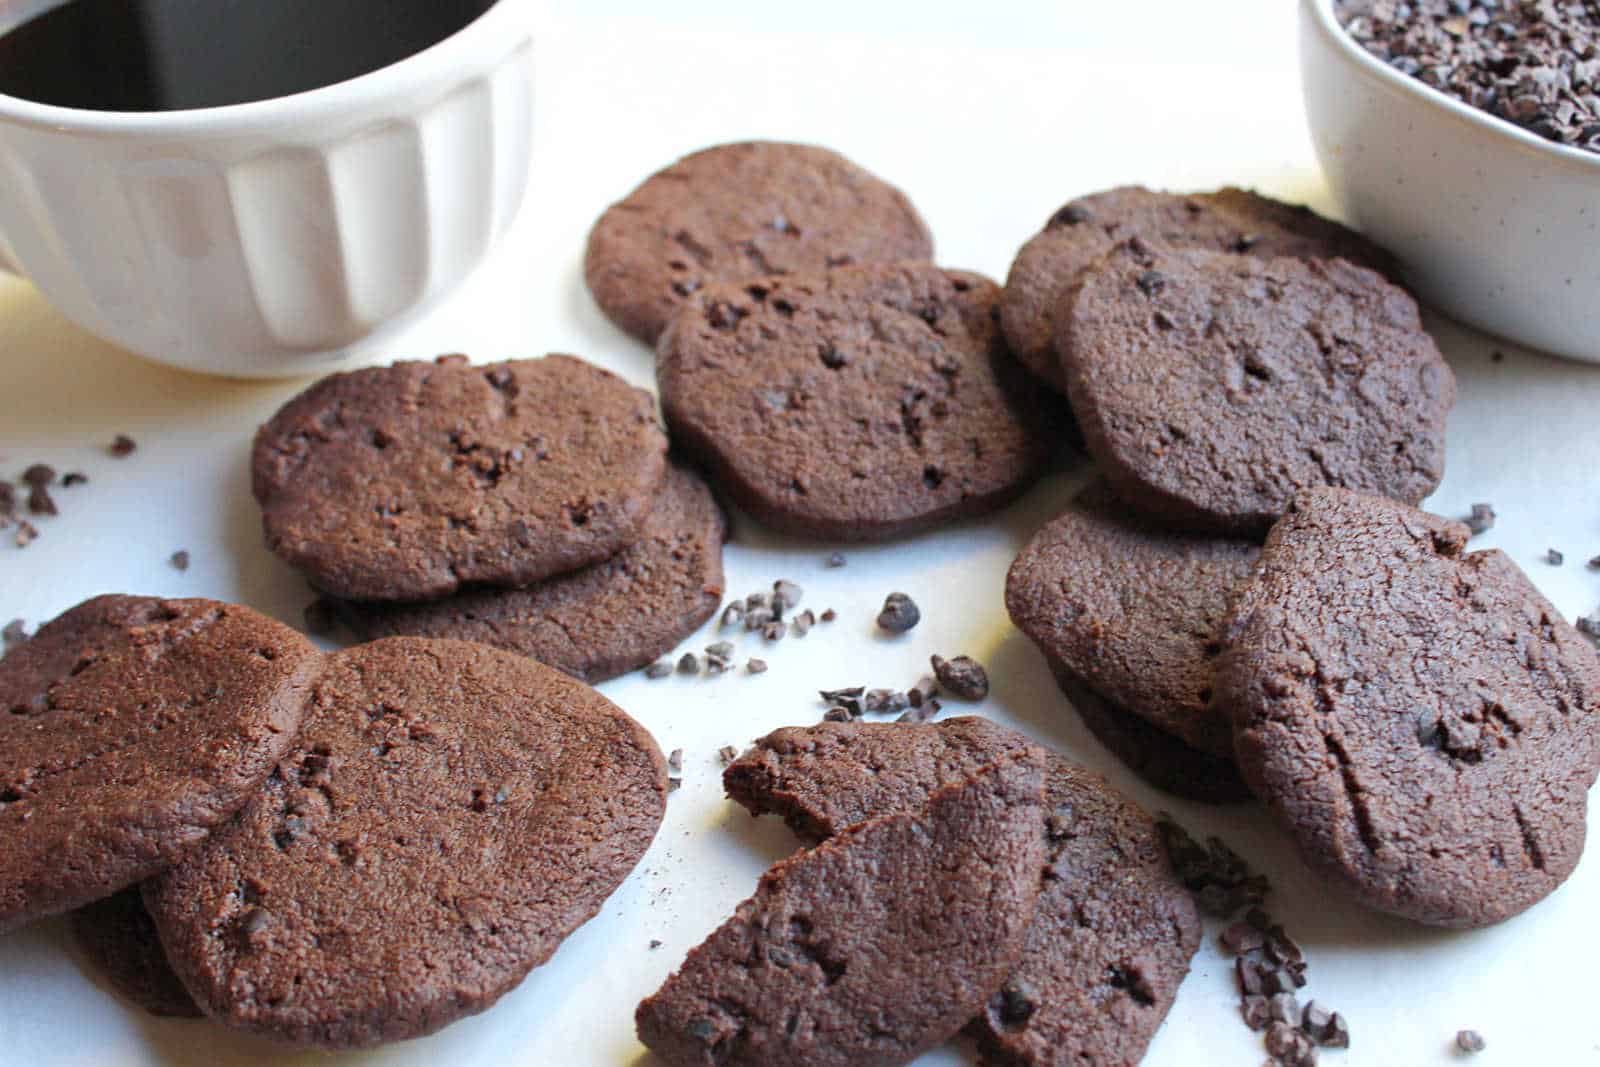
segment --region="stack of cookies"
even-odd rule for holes
[[[1582,844],[1585,794],[1600,766],[1600,667],[1593,652],[1504,555],[1465,552],[1466,529],[1415,509],[1443,477],[1445,420],[1454,400],[1454,379],[1383,253],[1325,219],[1237,190],[1188,197],[1122,188],[1066,204],[1016,258],[1002,303],[1004,329],[1019,357],[1067,396],[1100,476],[1017,557],[1005,593],[1011,618],[1040,648],[1087,728],[1153,785],[1191,799],[1216,802],[1261,798],[1279,814],[1310,862],[1368,905],[1433,924],[1474,927],[1516,914],[1547,894],[1570,873]]]
[[[774,529],[822,539],[864,541],[900,536],[999,508],[1027,488],[1044,471],[1064,417],[1059,407],[1040,395],[1007,348],[1000,327],[1000,288],[984,276],[934,266],[929,229],[902,192],[829,150],[806,145],[751,142],[714,147],[686,157],[649,178],[599,219],[590,236],[585,266],[588,285],[601,309],[626,332],[656,347],[661,403],[675,443],[742,509]]]
[[[636,1013],[640,1039],[672,1067],[906,1063],[965,1029],[996,1064],[1137,1063],[1172,1003],[1201,937],[1195,903],[1171,871],[1151,818],[1097,777],[984,719],[962,717],[935,724],[835,723],[776,731],[728,767],[724,780],[730,796],[756,814],[779,813],[811,849],[772,867],[754,893]]]
[[[329,597],[343,620],[363,639],[402,635],[475,641],[525,655],[593,684],[643,666],[670,650],[716,611],[723,589],[724,518],[706,487],[693,472],[671,461],[650,395],[573,356],[554,356],[476,366],[460,356],[360,370],[323,379],[285,405],[257,434],[252,458],[253,492],[262,509],[267,544]]]
[[[203,1016],[298,1047],[348,1049],[424,1035],[491,1005],[597,912],[652,842],[665,810],[666,764],[651,736],[589,687],[526,658],[466,642],[396,637],[325,656],[295,631],[243,607],[211,601],[104,596],[69,610],[0,662],[0,932],[70,910],[81,947],[119,991],[157,1014]]]

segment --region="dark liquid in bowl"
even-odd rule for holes
[[[105,111],[160,111],[223,106],[280,97],[338,83],[396,63],[456,33],[490,9],[497,0],[70,0],[0,36],[0,93],[50,105]]]

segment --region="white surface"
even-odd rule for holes
[[[30,277],[64,315],[85,329],[148,357],[186,369],[253,378],[322,373],[351,350],[365,352],[450,291],[474,270],[511,224],[526,186],[532,113],[531,0],[507,0],[432,49],[360,78],[289,97],[215,109],[135,114],[69,110],[0,95],[0,264]]]
[[[764,134],[830,143],[908,189],[935,228],[944,262],[1002,276],[1016,248],[1068,197],[1124,180],[1191,188],[1235,181],[1325,202],[1300,112],[1291,10],[1274,0],[1256,0],[1202,20],[1180,1],[1168,34],[1153,2],[1086,13],[1080,53],[1060,20],[1025,4],[990,3],[979,48],[928,4],[902,40],[877,37],[895,23],[873,15],[860,36],[751,35],[756,24],[787,32],[785,13],[719,3],[690,30],[577,17],[541,39],[536,168],[527,209],[508,241],[463,292],[394,346],[393,357],[463,350],[484,358],[573,350],[648,385],[652,357],[603,321],[583,289],[578,268],[586,229],[605,205],[676,154],[719,140]],[[1564,888],[1524,917],[1467,935],[1425,929],[1362,912],[1312,879],[1261,811],[1188,806],[1137,784],[1085,735],[1032,648],[1008,625],[1000,597],[1006,565],[1027,537],[1062,506],[1077,481],[1058,475],[994,519],[876,548],[849,548],[846,570],[822,569],[830,545],[776,541],[748,524],[726,558],[731,593],[750,592],[786,575],[806,587],[806,605],[839,609],[840,621],[763,653],[746,638],[739,653],[765,655],[773,669],[761,678],[618,680],[602,689],[654,731],[664,749],[685,748],[686,778],[653,851],[597,918],[494,1009],[425,1040],[350,1059],[357,1063],[593,1067],[650,1063],[632,1038],[632,1008],[752,889],[761,870],[793,847],[782,826],[753,821],[721,797],[715,749],[820,716],[812,690],[841,684],[909,685],[924,672],[928,653],[970,652],[990,664],[996,692],[979,710],[1108,772],[1149,808],[1169,808],[1198,832],[1219,832],[1273,877],[1278,909],[1309,954],[1311,995],[1348,1015],[1356,1047],[1323,1064],[1452,1064],[1451,1036],[1464,1025],[1481,1029],[1491,1046],[1475,1065],[1600,1062],[1588,988],[1600,941],[1600,861],[1591,856]],[[0,544],[0,616],[42,620],[94,593],[117,591],[237,598],[295,623],[309,596],[301,580],[263,551],[245,469],[250,433],[294,388],[203,380],[139,362],[71,329],[28,287],[0,283],[0,468],[13,475],[35,459],[90,472],[91,485],[57,493],[64,511],[25,552]],[[1436,331],[1460,378],[1461,399],[1451,423],[1448,479],[1432,504],[1449,515],[1492,500],[1501,522],[1481,543],[1505,547],[1570,617],[1600,604],[1600,576],[1582,565],[1600,550],[1600,502],[1594,494],[1600,371],[1506,348],[1504,362],[1490,363],[1491,344],[1442,320]],[[155,1021],[126,1009],[95,986],[66,951],[63,924],[51,921],[0,941],[0,1056],[27,1065],[260,1064],[293,1058],[214,1027]],[[1208,940],[1147,1060],[1151,1065],[1260,1064],[1261,1042],[1238,1022],[1229,967]],[[887,591],[903,588],[923,604],[925,622],[901,641],[874,638],[870,621]],[[121,430],[139,439],[137,455],[115,462],[100,447]],[[969,1062],[955,1047],[927,1057],[925,1065]],[[180,546],[194,554],[184,575],[164,562]],[[1560,570],[1539,562],[1548,545],[1568,554]]]
[[[1464,321],[1508,338],[1574,358],[1600,361],[1600,155],[1551,142],[1433,90],[1371,56],[1342,31],[1333,15],[1333,0],[1300,0],[1305,96],[1313,140],[1334,200],[1349,219],[1408,263],[1408,279],[1421,296]]]

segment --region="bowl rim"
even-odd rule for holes
[[[147,112],[93,110],[44,104],[0,93],[0,125],[12,124],[65,133],[107,137],[128,136],[174,137],[247,135],[283,125],[330,120],[359,113],[419,87],[461,80],[467,73],[491,65],[473,57],[492,52],[498,62],[522,46],[528,37],[526,16],[531,0],[496,0],[487,10],[452,34],[414,54],[363,75],[287,96],[214,107]]]
[[[1335,48],[1369,77],[1458,121],[1554,160],[1579,166],[1593,172],[1600,172],[1600,153],[1558,143],[1527,130],[1505,119],[1473,106],[1429,85],[1417,78],[1402,73],[1383,60],[1369,52],[1340,24],[1334,12],[1337,0],[1302,0],[1301,7],[1323,36],[1332,40]]]

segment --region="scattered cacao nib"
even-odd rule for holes
[[[790,622],[790,633],[796,637],[805,637],[817,620],[811,610],[807,609],[794,617]]]
[[[681,777],[668,776],[667,789],[669,794],[678,791],[682,785],[682,781]]]
[[[1497,517],[1494,508],[1489,503],[1476,503],[1471,506],[1471,511],[1468,517],[1464,520],[1473,535],[1480,535],[1493,528]]]
[[[1325,1047],[1332,1048],[1348,1048],[1350,1044],[1350,1037],[1347,1022],[1339,1012],[1335,1011],[1331,1015],[1327,1030],[1327,1035],[1318,1042]]]
[[[1475,1053],[1483,1051],[1486,1047],[1486,1041],[1478,1031],[1470,1029],[1462,1029],[1456,1034],[1455,1041],[1456,1047],[1463,1053]]]
[[[746,665],[746,669],[749,674],[758,674],[765,673],[768,669],[768,665],[765,660],[757,658],[750,658]]]
[[[1549,565],[1558,567],[1564,565],[1564,554],[1553,548],[1548,548],[1544,559]]]
[[[107,449],[113,458],[125,458],[137,451],[137,444],[132,438],[125,434],[117,434]]]
[[[669,774],[677,774],[682,772],[684,752],[682,748],[676,748],[670,752],[667,761]]]
[[[852,722],[854,717],[849,710],[841,706],[834,706],[827,709],[823,716],[823,720],[827,722]]]
[[[23,483],[31,488],[46,487],[54,483],[56,476],[56,471],[48,465],[36,463],[30,466],[23,472],[21,479]]]
[[[25,548],[38,538],[38,530],[32,523],[26,520],[18,520],[16,533],[14,539],[17,548]]]
[[[990,688],[988,676],[983,666],[969,656],[960,655],[948,660],[936,654],[931,657],[931,664],[939,684],[946,691],[961,700],[978,701],[986,699]]]
[[[68,472],[62,476],[61,483],[62,487],[67,488],[71,488],[88,483],[89,479],[85,473],[77,471]]]
[[[705,661],[705,671],[708,676],[719,676],[725,673],[729,669],[730,665],[729,661],[714,657],[707,657]]]
[[[1301,1024],[1301,1008],[1295,996],[1291,993],[1284,992],[1272,995],[1268,1000],[1270,1017],[1275,1022],[1281,1022],[1298,1028]]]
[[[720,659],[726,661],[732,657],[734,650],[733,643],[726,641],[721,641],[708,645],[704,652],[708,658]]]
[[[909,707],[909,699],[904,693],[884,688],[869,690],[865,695],[864,708],[866,712],[877,714],[893,714]]]
[[[762,629],[762,636],[768,642],[775,642],[780,640],[786,635],[788,628],[786,624],[781,621],[775,620],[765,624]]]
[[[925,676],[916,683],[907,693],[908,700],[913,708],[921,708],[938,691],[936,679],[930,676]]]
[[[700,660],[693,652],[685,652],[678,661],[676,668],[679,674],[696,675],[700,672]]]
[[[734,762],[738,757],[739,753],[737,749],[730,745],[726,745],[719,748],[717,755],[720,763],[724,768]]]
[[[728,628],[739,626],[744,622],[746,606],[740,601],[733,601],[726,606],[722,614],[720,622],[721,627]]]
[[[1586,566],[1591,570],[1600,570],[1600,556],[1595,556],[1588,560]]]
[[[891,633],[904,633],[915,627],[920,621],[921,616],[919,608],[907,594],[899,592],[893,592],[888,595],[876,621],[879,628]]]
[[[837,614],[833,609],[829,608],[823,611],[819,618],[822,623],[831,623],[837,618]]]
[[[334,635],[338,629],[338,614],[333,602],[320,596],[307,605],[303,610],[303,621],[307,632],[314,635],[326,637]]]
[[[644,670],[645,676],[649,679],[655,680],[667,677],[673,672],[673,665],[665,660],[659,660],[647,666]]]
[[[1260,995],[1243,995],[1240,1005],[1241,1016],[1245,1024],[1250,1030],[1259,1032],[1265,1030],[1271,1020],[1271,1016],[1268,999]]]
[[[25,643],[29,640],[30,636],[26,628],[25,621],[19,617],[12,620],[0,629],[0,648],[6,651]]]
[[[785,609],[797,607],[803,595],[803,589],[794,582],[784,579],[780,579],[774,582],[772,600],[774,606],[781,604]]]
[[[57,506],[47,488],[42,485],[36,485],[30,489],[27,501],[28,511],[34,515],[45,516],[54,516],[59,514]]]
[[[847,566],[847,559],[843,553],[835,552],[829,555],[825,561],[825,566],[831,569],[841,568]]]
[[[1226,928],[1220,936],[1219,941],[1223,948],[1233,954],[1238,955],[1261,950],[1266,942],[1262,932],[1247,922],[1235,922]]]
[[[856,686],[832,690],[820,690],[819,695],[824,702],[831,704],[839,704],[860,699],[865,692],[865,687]]]
[[[1575,623],[1575,628],[1580,632],[1600,642],[1600,610],[1593,616],[1580,616]]]
[[[658,939],[651,939],[648,944],[649,950],[653,951],[659,949],[664,943]]]
[[[897,717],[896,722],[910,724],[923,724],[933,719],[939,710],[930,703],[920,707],[910,708]]]
[[[1314,1042],[1321,1044],[1332,1032],[1332,1024],[1333,1014],[1324,1008],[1313,999],[1306,1004],[1302,1013],[1301,1027]]]
[[[172,567],[181,572],[188,571],[191,560],[190,553],[186,550],[181,549],[174,552],[169,558],[169,562]]]

